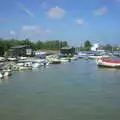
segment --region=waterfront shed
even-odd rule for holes
[[[19,45],[21,46],[17,46],[11,47],[10,52],[11,50],[11,56],[16,56],[14,57],[21,56],[32,56],[33,54],[33,52],[31,48],[29,47],[31,46],[23,45]]]
[[[73,47],[64,47],[60,49],[60,53],[65,54],[63,55],[67,54],[65,55],[70,55],[71,53],[71,55],[75,54],[75,48]]]

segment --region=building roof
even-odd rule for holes
[[[18,49],[27,47],[27,45],[21,45],[17,46],[11,47],[11,49]]]
[[[74,48],[72,47],[63,47],[60,49],[65,50],[63,49],[68,50]]]

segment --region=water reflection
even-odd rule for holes
[[[112,120],[116,118],[120,118],[120,89],[120,82],[119,78],[120,78],[119,70],[117,69],[101,68],[97,68],[93,61],[89,61],[81,60],[81,61],[58,65],[54,65],[46,66],[46,68],[42,67],[37,70],[32,70],[26,71],[22,73],[16,72],[12,75],[12,83],[10,78],[0,80],[0,95],[0,120],[30,120],[75,120]],[[7,83],[10,84],[3,85]]]
[[[98,70],[103,71],[114,71],[115,72],[120,71],[120,69],[114,68],[101,67],[98,67]]]
[[[32,68],[32,71],[35,72],[39,72],[44,71],[45,68],[50,68],[47,66],[42,66],[39,68]]]
[[[10,82],[10,78],[7,76],[1,79],[0,80],[0,84],[5,84],[3,83],[8,84]]]

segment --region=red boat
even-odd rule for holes
[[[120,58],[101,58],[97,60],[97,65],[101,67],[109,67],[116,68],[120,68]]]

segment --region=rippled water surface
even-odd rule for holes
[[[120,70],[110,69],[101,69],[97,67],[94,61],[78,60],[79,61],[74,61],[70,63],[57,65],[51,65],[46,68],[42,68],[38,70],[23,72],[16,72],[8,79],[4,80],[0,80],[0,120],[120,120]]]

